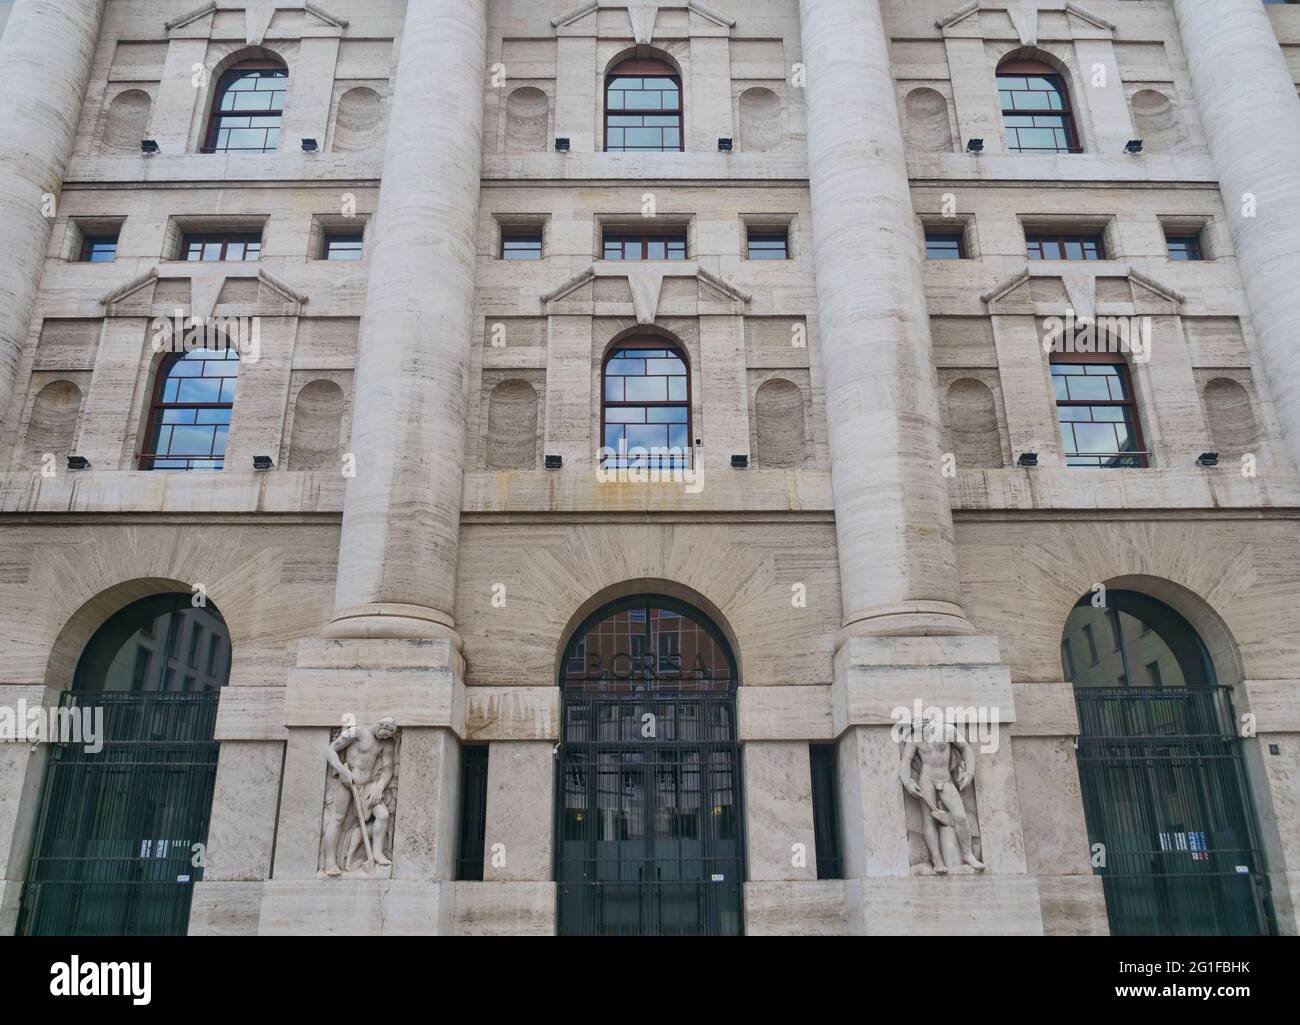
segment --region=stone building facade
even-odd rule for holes
[[[1294,359],[1300,273],[1300,10],[1245,0],[17,0],[0,8],[0,703],[49,708],[82,691],[106,624],[142,600],[179,593],[228,633],[228,673],[208,736],[214,761],[193,832],[122,834],[136,850],[61,847],[58,744],[0,744],[0,924],[37,932],[38,904],[92,902],[104,878],[129,895],[144,861],[184,842],[183,907],[170,929],[194,934],[635,932],[1088,934],[1167,930],[1296,932],[1300,889],[1300,367]],[[575,761],[582,707],[566,667],[588,665],[601,610],[643,596],[651,620],[668,609],[726,660],[715,746],[613,753],[614,791],[586,854],[566,854],[587,807],[564,796],[600,769]],[[1198,755],[1171,756],[1166,718],[1130,731],[1147,754],[1085,739],[1081,620],[1109,590],[1161,610],[1140,624],[1166,639],[1186,627],[1206,655],[1199,679],[1175,650],[1188,688],[1217,684],[1231,731]],[[1042,345],[1049,320],[1069,316],[1129,323],[1147,345],[1092,364],[1128,383],[1129,453],[1100,469],[1066,448],[1057,358]],[[234,409],[199,403],[224,440],[186,473],[165,458],[157,432],[176,353],[157,340],[172,318],[217,318],[240,352]],[[683,451],[658,481],[609,456],[611,357],[685,365],[683,414]],[[910,787],[913,708],[977,708],[993,739],[936,767],[933,821]],[[122,876],[40,876],[59,856],[131,862]],[[1002,108],[1046,77],[1059,85],[1039,125]],[[1166,811],[1105,832],[1129,782]],[[279,133],[262,148],[227,145],[221,115],[263,111],[232,131]],[[322,838],[337,814],[345,858],[367,863],[332,876]],[[716,769],[711,802],[682,780],[698,752]],[[222,108],[224,90],[243,73],[272,96]],[[1069,110],[1060,147],[1013,144]],[[676,786],[671,854],[659,819],[649,793]],[[1027,259],[1027,245],[1083,246],[1098,259]],[[186,259],[207,245],[260,248],[259,259]],[[620,78],[642,82],[632,108],[610,100]],[[647,882],[679,881],[671,917]],[[1244,919],[1201,911],[1208,901],[1251,906]],[[716,864],[681,852],[710,834]],[[636,874],[597,880],[607,857]],[[637,682],[606,668],[584,683]],[[1238,828],[1209,826],[1221,801]],[[683,659],[671,636],[652,657]],[[360,259],[326,258],[360,241]]]

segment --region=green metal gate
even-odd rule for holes
[[[1254,825],[1254,815],[1228,687],[1076,687],[1080,726],[1078,760],[1090,845],[1105,862],[1094,870],[1102,877],[1111,931],[1117,935],[1246,935],[1272,932],[1267,876]]]
[[[93,753],[79,743],[51,743],[33,853],[18,918],[18,935],[180,935],[186,933],[193,882],[203,877],[197,846],[206,843],[219,746],[213,739],[220,690],[196,692],[141,691],[61,692],[59,709],[103,709],[102,749]]]

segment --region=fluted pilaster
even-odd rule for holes
[[[407,4],[375,229],[368,292],[361,328],[352,446],[357,468],[346,495],[332,637],[435,637],[452,635],[454,599],[475,268],[486,47],[486,5],[480,0],[423,0]]]
[[[825,369],[828,423],[846,635],[959,633],[971,630],[961,609],[949,498],[940,470],[939,417],[919,250],[889,56],[878,0],[801,0],[803,58],[807,68],[808,136],[820,339]]]

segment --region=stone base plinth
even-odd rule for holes
[[[845,935],[849,931],[846,916],[846,883],[842,880],[813,880],[809,881],[773,881],[747,882],[744,886],[745,931],[747,935],[761,936],[784,935]]]
[[[384,936],[451,935],[456,883],[431,880],[373,880],[330,879],[318,880],[267,881],[264,885],[257,932],[263,935],[314,935]]]
[[[1074,875],[1070,876],[1037,876],[1045,935],[1109,935],[1109,925],[1102,879],[1092,875]]]
[[[257,935],[265,881],[208,881],[195,882],[188,929],[188,935],[240,936]]]
[[[454,931],[456,935],[479,936],[520,935],[543,936],[554,935],[556,930],[557,896],[556,884],[552,882],[457,882],[455,888]]]
[[[881,877],[846,880],[846,915],[852,935],[966,936],[1043,935],[1042,908],[1037,880],[1028,876],[993,876],[917,877]]]

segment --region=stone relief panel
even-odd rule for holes
[[[974,750],[958,727],[937,720],[927,719],[912,725],[902,739],[902,753],[899,773],[903,789],[907,795],[907,815],[910,862],[913,874],[970,874],[984,871],[974,787],[976,767]]]
[[[357,725],[337,731],[324,753],[327,775],[317,878],[348,876],[390,878],[398,778],[398,730],[395,720],[385,716],[372,725]]]

